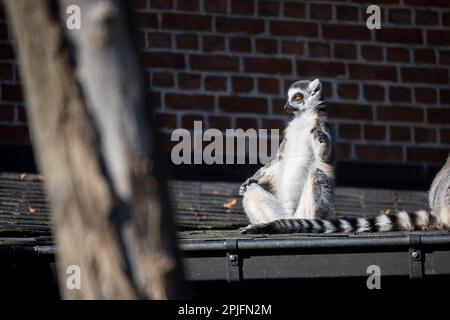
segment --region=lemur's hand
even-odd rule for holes
[[[253,183],[257,183],[258,181],[254,179],[250,178],[248,179],[240,186],[239,193],[240,196],[244,196],[243,195],[247,190],[248,186]]]
[[[327,134],[322,131],[318,128],[314,128],[312,131],[313,137],[315,140],[322,144],[324,144],[328,143],[329,138],[328,138]]]

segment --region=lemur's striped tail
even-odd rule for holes
[[[422,210],[416,212],[410,213],[403,211],[371,217],[351,217],[337,218],[328,220],[314,219],[284,219],[276,220],[268,223],[249,225],[240,231],[245,234],[258,234],[262,233],[269,234],[296,233],[350,233],[400,231],[429,230],[435,230],[447,228],[441,222],[440,217],[431,212]]]

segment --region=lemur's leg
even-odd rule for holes
[[[266,190],[261,186],[255,183],[248,185],[243,197],[243,206],[246,213],[249,219],[251,224],[264,223],[269,222],[278,219],[288,218],[285,212],[280,203],[273,194]]]

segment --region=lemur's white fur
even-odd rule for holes
[[[325,218],[328,213],[333,210],[333,194],[334,176],[332,160],[333,151],[332,134],[328,125],[326,115],[324,111],[321,84],[319,80],[312,81],[298,81],[289,88],[287,102],[285,107],[294,113],[294,117],[285,130],[284,139],[277,156],[270,164],[262,168],[242,185],[243,203],[244,209],[251,223],[264,223],[278,219],[293,218],[311,219],[316,218]],[[294,99],[297,95],[301,96],[301,102]]]

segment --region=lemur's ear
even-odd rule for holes
[[[316,79],[309,83],[308,89],[311,93],[311,95],[315,95],[316,93],[320,91],[322,86],[320,80],[318,79]]]

